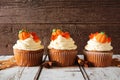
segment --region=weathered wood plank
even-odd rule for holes
[[[35,77],[38,71],[41,66],[35,66],[33,67],[24,67],[24,69],[21,75],[20,80],[34,80]],[[42,60],[44,60],[45,56],[44,55]],[[48,59],[49,58],[45,59],[48,60]],[[17,75],[16,77],[18,77]]]
[[[0,23],[39,23],[39,21],[42,23],[46,22],[45,21],[45,10],[43,9],[36,9],[24,8],[18,9],[20,8],[14,8],[10,9],[0,9]]]
[[[42,80],[50,80],[48,79],[52,80],[57,80],[55,79],[59,80],[63,79],[61,80],[71,80],[69,79],[73,80],[78,79],[84,80],[84,79],[79,69],[80,68],[76,66],[74,67],[68,67],[62,68],[58,67],[60,68],[55,68],[49,69],[43,68],[41,75],[39,79]],[[33,80],[37,72],[39,67],[12,67],[14,68],[10,68],[3,70],[0,71],[0,79],[7,80]],[[6,59],[11,57],[12,56],[8,57],[10,56],[5,57],[7,56],[0,56],[0,58],[1,60]],[[48,61],[48,58],[47,59]]]
[[[68,67],[64,68],[55,68],[49,69],[43,68],[42,72],[40,76],[39,80],[80,80],[78,79],[83,80],[84,80],[84,79],[79,69],[79,67]]]
[[[0,79],[5,80],[34,80],[34,78],[37,72],[38,72],[39,66],[31,67],[23,67],[15,66],[15,67],[4,69],[6,70],[1,70],[0,73]],[[0,60],[5,60],[13,56],[0,56]],[[46,56],[43,56],[43,60],[44,58]],[[47,57],[47,59],[48,59],[48,58]]]
[[[120,78],[119,73],[120,75],[120,68],[112,67],[108,67],[110,68],[85,68],[87,73],[88,73],[88,75],[90,79],[91,80],[119,80]]]
[[[117,58],[120,62],[120,55],[113,55],[113,58]]]
[[[39,67],[14,67],[10,68],[3,70],[0,71],[0,79],[5,80],[34,80],[34,78],[36,74]]]
[[[40,74],[39,80],[62,80],[60,79],[65,80],[77,80],[75,79],[80,80],[78,79],[83,80],[84,80],[84,79],[79,69],[79,67],[75,66],[73,67],[55,67],[50,69],[44,68],[43,69],[41,75]],[[3,80],[26,80],[24,79],[29,80],[27,79],[32,80],[33,80],[35,76],[36,72],[37,74],[38,67],[16,67],[18,66],[14,67],[3,70],[0,71],[0,79]],[[120,68],[116,67],[107,67],[101,68],[103,67],[99,68],[93,67],[91,68],[85,68],[86,71],[90,79],[91,80],[119,80],[120,76],[119,77],[120,72]],[[11,57],[13,56],[0,56],[0,60],[4,60]],[[120,61],[120,55],[114,55],[113,58],[118,58]],[[83,56],[79,55],[79,57],[83,59]]]
[[[46,9],[32,8],[16,8],[4,9],[0,9],[0,23],[120,23],[119,20],[120,22],[120,7],[115,8],[109,7],[90,7],[92,8],[86,7],[88,8],[84,7],[80,7],[82,8],[50,8]]]
[[[20,78],[24,69],[24,67],[20,67],[17,66],[3,70],[0,70],[0,79],[5,80],[20,80]],[[13,56],[0,56],[0,60],[5,60]]]
[[[41,74],[39,78],[39,80],[78,80],[79,79],[84,80],[82,73],[81,74],[80,70],[78,66],[73,66],[71,67],[54,67],[49,69],[45,68],[43,68]],[[83,59],[83,56],[82,55],[78,56],[82,59]],[[47,56],[46,62],[47,61],[49,60]]]
[[[85,7],[98,6],[102,6],[109,7],[107,6],[112,7],[110,6],[114,7],[118,7],[120,2],[120,1],[110,0],[84,0],[86,1],[82,0],[1,0],[0,3],[1,8],[22,8],[26,7],[37,8],[35,7],[44,8],[57,8],[55,7],[60,8],[64,8],[62,7],[66,8],[77,7],[82,7],[80,6],[84,7],[85,5]]]
[[[108,1],[100,1],[94,0],[96,1],[81,1],[77,0],[75,1],[73,0],[69,1],[65,0],[60,1],[62,0],[53,1],[55,0],[50,1],[46,0],[45,1],[39,0],[14,0],[12,1],[8,0],[2,1],[4,0],[0,1],[0,23],[120,23],[119,21],[120,21],[120,1],[112,1],[114,0]]]
[[[103,68],[99,67],[101,68],[92,67],[90,68],[85,68],[86,71],[90,79],[91,80],[119,80],[120,78],[119,74],[120,76],[120,68],[118,67],[105,67]],[[113,58],[116,58],[120,60],[120,55],[114,55]]]
[[[37,66],[35,67],[25,67],[24,71],[23,71],[21,76],[20,79],[21,80],[34,80],[34,78],[37,72],[39,67]],[[16,77],[18,77],[17,75]]]
[[[20,80],[21,74],[22,76],[22,70],[23,72],[24,68],[17,67],[13,67],[11,68],[10,68],[3,70],[0,71],[0,79],[3,80]]]

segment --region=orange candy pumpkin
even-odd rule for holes
[[[36,42],[40,41],[40,40],[36,33],[34,32],[29,32],[26,30],[22,29],[21,31],[20,29],[18,36],[20,40],[24,40],[28,38],[32,35],[33,36],[33,40]]]
[[[64,36],[66,39],[70,38],[70,34],[68,32],[64,32],[59,29],[53,29],[52,32],[51,40],[55,40],[60,34],[63,38]]]
[[[105,33],[103,32],[100,33],[96,35],[96,39],[98,42],[105,43],[107,41],[107,37]]]
[[[30,37],[30,33],[28,31],[24,30],[20,30],[18,36],[20,40],[24,40]]]
[[[96,32],[96,33],[93,34],[92,32],[89,36],[90,39],[93,39],[95,37],[98,42],[102,43],[111,42],[111,38],[107,36],[104,32],[99,32],[101,33]]]
[[[57,35],[61,35],[62,33],[63,32],[59,29],[57,29],[56,32]]]

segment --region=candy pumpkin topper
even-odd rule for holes
[[[40,41],[40,40],[36,33],[34,32],[30,32],[25,29],[21,29],[23,30],[20,30],[18,36],[20,40],[24,40],[28,38],[32,35],[33,36],[33,40],[36,42]]]
[[[69,32],[63,32],[62,30],[58,29],[53,29],[52,32],[51,40],[54,40],[60,35],[65,38],[67,39],[71,37],[70,36]]]
[[[109,42],[107,43],[111,42],[111,38],[106,35],[105,32],[99,32],[101,33],[95,32],[97,33],[91,33],[89,36],[90,39],[93,39],[95,37],[97,41],[101,43],[104,43]]]
[[[30,34],[27,30],[23,29],[21,31],[20,29],[18,36],[20,40],[24,40],[30,37]]]

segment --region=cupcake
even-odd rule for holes
[[[53,29],[51,39],[51,41],[48,47],[49,51],[49,55],[48,53],[49,57],[50,62],[51,61],[55,61],[57,64],[57,66],[70,66],[74,65],[77,54],[77,49],[76,51],[77,47],[78,46],[76,46],[74,41],[70,36],[69,32],[64,32],[59,29]]]
[[[36,34],[35,32],[29,32],[25,30],[20,30],[18,35],[19,39],[19,41],[18,39],[16,43],[13,47],[13,50],[15,59],[18,66],[36,66],[41,64],[42,63],[42,59],[44,50],[44,46],[40,44],[42,43],[41,42],[39,38]]]
[[[93,34],[92,32],[89,37],[90,39],[87,43],[86,47],[85,45],[84,56],[85,60],[90,61],[88,62],[92,63],[93,66],[98,67],[106,67],[111,65],[112,57],[113,53],[112,49],[113,51],[113,47],[111,45],[111,38],[107,36],[104,32],[99,32],[101,33],[96,32],[96,33]]]

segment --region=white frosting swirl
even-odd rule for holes
[[[112,45],[111,47],[111,42],[107,43],[109,42],[103,43],[101,43],[96,40],[96,38],[92,38],[94,39],[90,39],[87,43],[87,45],[85,47],[86,50],[91,51],[109,51],[113,49]]]
[[[58,39],[53,40],[55,41],[52,40],[49,45],[48,48],[50,49],[54,48],[53,49],[66,50],[70,50],[77,49],[77,46],[73,43],[75,43],[72,38],[67,39],[63,37],[60,35],[56,38]]]
[[[28,50],[33,51],[41,49],[45,48],[43,47],[45,46],[41,45],[41,41],[36,42],[34,41],[32,36],[30,36],[30,37],[24,40],[17,40],[17,43],[12,47],[15,49]]]

